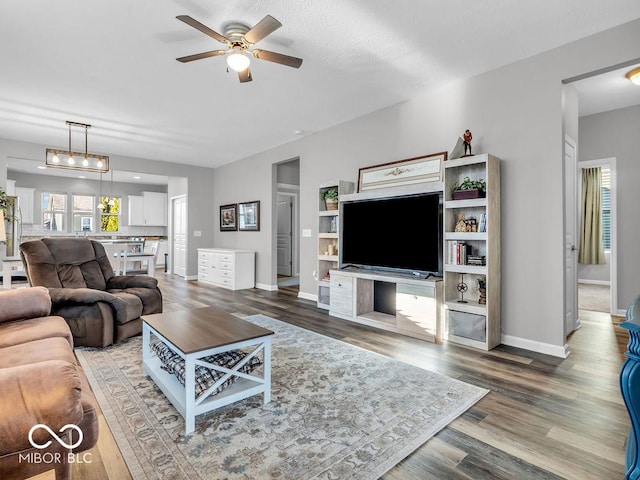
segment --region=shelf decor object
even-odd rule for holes
[[[46,148],[45,165],[49,168],[59,168],[90,172],[105,173],[109,171],[109,156],[94,154],[88,152],[88,130],[92,125],[70,121],[66,121],[68,128],[68,149],[54,148]],[[73,151],[71,143],[72,127],[84,128],[85,136],[85,148],[84,152]]]
[[[468,177],[465,177],[463,181],[459,184],[457,183],[453,185],[452,200],[460,200],[478,198],[484,198],[486,194],[486,182],[482,179],[476,180],[472,180]]]
[[[460,281],[457,286],[457,290],[460,294],[460,298],[457,303],[468,303],[464,298],[464,294],[468,291],[468,287],[466,283],[464,281],[464,273],[460,274]]]
[[[442,168],[443,162],[447,160],[447,151],[423,156],[366,167],[359,169],[358,188],[358,192],[382,188],[386,188],[419,184],[429,182],[438,182],[442,181]]]

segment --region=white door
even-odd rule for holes
[[[565,337],[579,327],[577,304],[577,233],[578,229],[577,222],[577,154],[576,143],[569,137],[565,135],[564,152],[565,188],[565,302],[565,320],[564,329]]]
[[[180,276],[185,277],[186,273],[187,241],[187,227],[186,196],[181,196],[172,200],[172,221],[173,243],[173,273]]]
[[[292,213],[293,211],[291,197],[282,195],[278,195],[277,206],[277,271],[278,275],[292,276],[292,239],[293,235],[292,226]]]

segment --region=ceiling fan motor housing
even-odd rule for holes
[[[250,27],[244,24],[235,22],[226,24],[223,31],[226,38],[231,42],[232,46],[239,46],[244,49],[248,48],[250,44],[246,41],[244,37],[246,33],[250,30]]]

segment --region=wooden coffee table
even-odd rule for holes
[[[257,394],[263,394],[264,404],[270,402],[271,392],[271,336],[273,332],[233,316],[222,310],[210,307],[150,315],[143,316],[143,366],[145,374],[151,377],[183,417],[185,421],[185,434],[195,431],[195,417],[204,413]],[[238,377],[235,382],[218,394],[204,394],[196,400],[195,395],[195,369],[197,365],[203,365],[226,374],[215,384],[220,384],[233,375]],[[152,334],[185,360],[185,385],[183,386],[175,376],[161,368],[162,363],[150,346]],[[202,358],[223,352],[251,346],[255,347],[244,359],[231,369],[203,362]],[[242,373],[237,370],[260,351],[263,351],[263,376]]]

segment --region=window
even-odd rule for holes
[[[66,230],[66,212],[67,194],[54,193],[48,192],[42,192],[42,204],[43,226],[44,229],[54,232],[62,232]]]
[[[95,197],[92,195],[72,195],[73,213],[73,232],[94,232],[93,222],[94,224],[94,201]]]
[[[100,203],[104,208],[101,209],[100,226],[100,232],[117,232],[119,229],[119,219],[121,207],[121,201],[120,197],[100,197]]]
[[[610,169],[604,166],[601,170],[602,180],[601,195],[602,217],[602,231],[603,247],[605,251],[611,251],[611,212],[610,189],[611,184],[610,179]]]

